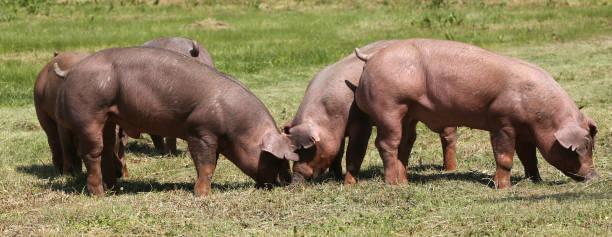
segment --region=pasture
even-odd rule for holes
[[[612,3],[608,0],[562,0],[455,1],[436,0],[408,1],[382,0],[363,2],[354,0],[330,1],[261,0],[257,1],[170,1],[110,0],[86,1],[0,0],[0,234],[7,235],[260,235],[268,236],[305,235],[471,235],[606,236],[612,233],[612,45]],[[495,167],[488,132],[459,128],[456,171],[442,171],[442,154],[438,136],[421,124],[408,167],[409,186],[392,186],[384,184],[382,163],[374,144],[370,142],[358,184],[348,188],[328,174],[308,184],[266,190],[256,189],[252,180],[226,159],[220,158],[213,180],[212,196],[194,197],[193,190],[196,173],[183,141],[179,141],[180,155],[163,156],[155,150],[148,136],[128,142],[127,159],[130,177],[119,181],[120,191],[107,193],[106,198],[87,195],[85,173],[75,177],[55,175],[45,135],[37,120],[33,104],[32,89],[38,73],[53,56],[54,51],[97,51],[105,48],[135,46],[154,38],[174,36],[196,39],[209,50],[219,70],[245,83],[267,106],[279,126],[293,117],[309,81],[320,70],[352,52],[354,48],[382,39],[409,38],[437,38],[461,41],[532,62],[549,71],[587,115],[600,126],[593,157],[600,179],[585,183],[576,183],[538,156],[543,182],[535,184],[525,179],[522,164],[515,158],[512,173],[512,188],[505,190],[491,189]]]

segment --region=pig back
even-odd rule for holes
[[[168,50],[140,47],[102,50],[84,61],[70,76],[90,78],[91,87],[79,89],[89,91],[93,97],[98,97],[98,104],[106,104],[117,107],[116,114],[112,115],[121,125],[129,129],[162,135],[183,138],[187,135],[189,129],[199,126],[205,126],[217,133],[226,133],[231,123],[238,123],[247,118],[253,120],[271,118],[265,107],[242,83],[192,59]]]

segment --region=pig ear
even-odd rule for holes
[[[585,155],[587,148],[589,132],[579,126],[573,125],[563,127],[554,133],[554,135],[557,140],[563,147],[577,152],[581,156]]]
[[[302,125],[291,128],[288,136],[292,142],[295,147],[303,149],[307,149],[312,147],[321,140],[319,137],[311,127],[306,125]]]
[[[588,118],[587,119],[589,127],[589,132],[590,136],[594,139],[596,136],[598,132],[598,129],[597,125],[592,119]]]
[[[264,137],[260,146],[261,146],[262,151],[269,153],[277,158],[281,159],[285,159],[295,161],[299,160],[299,156],[295,153],[293,151],[290,147],[291,143],[289,139],[284,135],[278,134],[278,132],[268,132]]]
[[[54,57],[58,56],[59,55],[58,51],[54,51]]]

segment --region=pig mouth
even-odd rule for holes
[[[590,172],[585,175],[581,175],[569,172],[563,172],[565,175],[571,178],[576,181],[581,182],[585,182],[590,180],[595,179],[599,177],[597,173],[593,168]]]

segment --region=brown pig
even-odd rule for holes
[[[53,71],[60,67],[70,68],[81,60],[89,55],[89,53],[81,52],[68,52],[60,54],[55,53],[55,57],[42,69],[37,78],[34,88],[34,99],[37,116],[40,123],[47,136],[48,143],[51,150],[53,165],[58,173],[71,174],[81,171],[82,167],[81,163],[81,159],[76,156],[76,147],[78,142],[71,133],[57,124],[55,114],[56,101],[57,95],[64,82],[63,75],[58,75]],[[125,165],[124,144],[115,144],[114,150],[104,150],[106,157],[103,170],[106,184],[113,186],[114,182],[108,180],[113,180],[117,177],[128,177],[127,169]],[[115,141],[120,141],[120,139],[115,139]]]
[[[158,38],[146,42],[140,46],[147,47],[151,47],[167,49],[189,56],[200,62],[213,68],[215,68],[215,66],[212,58],[208,51],[201,45],[197,41],[180,37],[171,37],[169,38]],[[164,138],[160,136],[151,134],[151,138],[154,144],[155,148],[165,154],[171,153],[176,154],[177,153],[176,144],[176,138],[166,137],[164,142]]]
[[[298,156],[287,137],[279,132],[274,120],[263,103],[240,82],[192,59],[168,50],[145,47],[103,49],[85,59],[68,71],[65,83],[58,96],[56,115],[61,124],[75,133],[79,140],[78,154],[85,160],[88,175],[87,186],[91,194],[104,195],[100,165],[103,146],[103,126],[108,123],[118,123],[130,136],[135,137],[144,132],[185,139],[197,172],[197,180],[193,189],[197,196],[210,194],[211,180],[219,154],[223,154],[256,182],[257,186],[267,186],[290,180],[289,160],[297,160]]]
[[[299,148],[300,160],[293,165],[293,181],[299,182],[305,179],[315,178],[329,167],[332,172],[338,177],[342,176],[341,159],[343,155],[345,136],[349,138],[346,156],[346,169],[345,184],[354,184],[358,176],[360,167],[364,157],[372,126],[368,116],[359,111],[354,104],[354,92],[349,88],[358,85],[364,62],[358,59],[354,53],[320,71],[311,81],[306,91],[303,99],[294,119],[283,126],[284,133],[288,134],[294,145]],[[444,169],[453,171],[456,167],[455,152],[457,134],[453,126],[440,133],[444,154]],[[364,46],[362,52],[368,54],[374,53],[398,41],[396,40],[383,40]],[[412,144],[416,138],[416,132],[405,138],[411,140],[410,145],[406,147],[406,156],[410,154]],[[415,120],[411,125],[413,130],[417,124]]]
[[[570,97],[548,72],[535,65],[515,58],[504,56],[464,43],[430,39],[409,39],[397,42],[371,55],[363,54],[356,50],[357,56],[365,62],[356,96],[356,102],[359,108],[370,116],[378,130],[376,145],[384,164],[385,182],[391,184],[406,184],[407,180],[402,151],[402,137],[406,132],[407,125],[415,121],[421,121],[434,131],[441,132],[445,127],[462,126],[489,131],[497,168],[494,177],[495,186],[501,189],[510,188],[510,174],[515,150],[525,169],[526,176],[539,180],[536,153],[536,147],[548,162],[573,179],[580,181],[597,177],[592,157],[592,152],[598,127],[594,121],[581,113]]]

